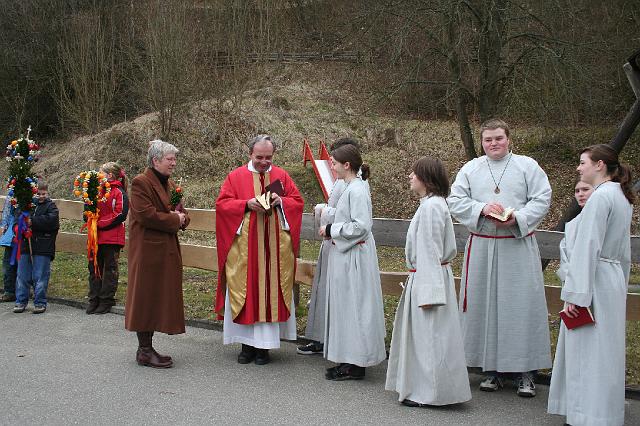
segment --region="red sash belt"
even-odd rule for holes
[[[451,262],[445,262],[441,263],[441,266],[445,266],[449,264]],[[408,272],[410,272],[411,274],[411,272],[415,273],[416,271],[416,269],[409,269]]]
[[[485,238],[492,239],[514,239],[517,237],[510,235],[498,236],[494,236],[474,233],[470,232],[469,242],[467,250],[467,253],[465,265],[465,279],[466,277],[465,286],[465,293],[463,301],[463,312],[467,312],[467,296],[468,284],[469,280],[468,273],[473,237]],[[525,238],[534,235],[534,232],[531,232],[525,236]]]

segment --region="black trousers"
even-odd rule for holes
[[[122,246],[113,244],[102,244],[98,246],[97,260],[101,276],[97,277],[94,270],[94,265],[92,261],[88,262],[89,278],[89,292],[88,296],[90,304],[115,306],[115,295],[117,290],[119,274],[118,263],[120,253]]]

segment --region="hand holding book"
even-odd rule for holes
[[[482,214],[486,217],[499,222],[506,222],[510,220],[515,210],[514,208],[510,207],[504,208],[500,203],[496,202],[490,202],[485,205],[482,210]]]
[[[487,215],[488,217],[492,218],[501,222],[505,222],[509,220],[515,209],[511,208],[512,207],[508,207],[503,210],[502,214],[500,214],[492,212]]]
[[[284,195],[284,189],[280,180],[278,179],[265,187],[265,192],[258,196],[256,196],[256,200],[265,211],[270,214],[272,207],[282,204],[281,203],[280,197]]]
[[[559,314],[566,327],[570,330],[576,328],[586,325],[595,323],[595,320],[591,311],[589,307],[583,307],[568,303],[566,307]]]

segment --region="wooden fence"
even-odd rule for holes
[[[246,64],[258,62],[277,62],[286,64],[290,64],[316,62],[338,62],[361,63],[373,63],[377,56],[357,51],[315,52],[282,52],[260,53],[252,53],[236,57],[229,52],[219,51],[212,54],[200,56],[200,60],[216,68],[226,68],[231,67],[237,64]]]
[[[404,247],[409,221],[400,219],[374,219],[373,232],[377,245],[381,246]],[[215,247],[187,244],[181,244],[183,262],[184,266],[199,268],[206,270],[217,271],[217,252]],[[563,232],[536,230],[536,235],[541,257],[548,259],[559,259],[559,244],[563,236]],[[189,209],[190,221],[189,230],[215,232],[215,210],[201,209]],[[86,235],[77,233],[61,232],[57,240],[57,251],[77,253],[86,253]],[[407,272],[380,272],[383,293],[389,295],[400,295],[402,290],[399,284],[405,280]],[[79,201],[61,200],[55,200],[60,212],[60,218],[79,220],[82,216],[83,204]],[[311,285],[315,268],[315,262],[299,259],[295,282],[305,285]],[[560,286],[545,286],[548,307],[550,312],[559,312],[562,308],[560,297]],[[304,214],[303,218],[301,238],[305,240],[320,240],[315,228],[313,214]],[[640,320],[640,294],[627,294],[627,320]],[[454,224],[458,251],[463,252],[468,234],[466,228],[459,224]],[[633,263],[640,263],[640,237],[633,236],[631,242]]]

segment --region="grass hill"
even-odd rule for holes
[[[361,140],[365,159],[372,167],[371,187],[375,217],[410,218],[416,206],[408,191],[407,177],[412,162],[421,155],[437,156],[445,162],[452,178],[465,161],[464,151],[460,142],[457,124],[451,120],[430,121],[401,115],[397,111],[367,110],[364,97],[351,91],[332,87],[332,74],[309,65],[289,70],[285,69],[266,86],[244,92],[241,104],[206,100],[185,105],[176,118],[171,140],[181,151],[175,177],[182,178],[187,206],[211,208],[224,177],[233,168],[247,161],[245,144],[249,137],[258,133],[268,133],[274,136],[279,145],[274,162],[289,170],[305,197],[307,212],[322,198],[311,168],[304,169],[302,165],[302,142],[307,137],[315,152],[321,140],[330,142],[341,136],[354,136]],[[89,159],[96,159],[98,163],[116,160],[123,164],[129,176],[134,176],[145,167],[147,142],[158,137],[157,114],[151,113],[113,126],[95,135],[81,135],[43,142],[42,158],[36,169],[49,181],[52,195],[57,198],[71,198],[72,181],[78,171],[86,168]],[[538,123],[512,123],[512,137],[515,152],[535,158],[548,174],[554,188],[552,210],[542,227],[551,227],[571,198],[579,150],[589,144],[608,142],[615,133],[617,122],[610,126],[548,127]],[[623,152],[623,160],[633,166],[637,175],[640,156],[640,134],[636,133]]]

